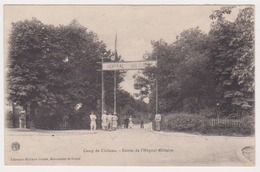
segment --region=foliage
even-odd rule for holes
[[[63,117],[67,116],[70,123],[70,128],[86,128],[88,121],[86,117],[93,109],[100,117],[101,99],[101,72],[97,71],[101,68],[100,62],[102,57],[105,62],[110,62],[115,54],[109,50],[106,50],[106,46],[103,42],[99,40],[97,35],[80,24],[74,19],[70,24],[65,26],[61,25],[56,27],[52,25],[47,25],[34,18],[31,20],[19,21],[12,24],[12,28],[9,41],[10,45],[9,54],[8,74],[7,74],[9,98],[10,101],[22,106],[27,112],[29,123],[27,126],[50,129],[58,129]],[[116,72],[118,100],[118,110],[123,110],[127,104],[131,104],[131,108],[139,108],[138,110],[144,109],[143,102],[135,102],[135,100],[129,93],[121,91],[120,84],[123,80],[125,72]],[[105,102],[108,110],[111,110],[113,106],[114,80],[114,71],[104,72],[105,90]],[[80,103],[82,106],[79,110],[75,110],[75,106]],[[121,56],[118,56],[116,51],[117,61],[121,61]]]
[[[110,51],[107,51],[104,43],[98,40],[97,35],[83,27],[75,19],[68,25],[55,27],[51,25],[46,25],[34,18],[31,20],[20,21],[13,24],[12,30],[10,35],[10,39],[8,83],[9,99],[14,102],[22,106],[30,112],[30,121],[36,120],[36,110],[41,107],[46,107],[50,109],[48,114],[63,115],[73,114],[75,104],[82,103],[84,107],[94,110],[97,108],[97,102],[100,98],[101,82],[101,74],[97,70],[101,68],[99,63],[102,59],[109,61],[113,55]],[[118,85],[122,80],[122,76],[118,75]],[[62,109],[65,109],[65,113],[59,113]],[[59,119],[62,117],[56,117]],[[106,85],[112,87],[111,85]]]
[[[254,9],[250,7],[240,11],[235,21],[231,22],[226,20],[221,16],[213,14],[211,17],[215,19],[212,25],[212,28],[209,34],[210,40],[209,46],[210,54],[210,60],[216,82],[216,91],[218,95],[218,100],[224,112],[232,115],[233,118],[239,118],[246,115],[252,115],[254,107],[254,59]],[[225,8],[220,9],[223,15],[226,11]]]
[[[155,68],[149,68],[144,71],[142,75],[136,76],[136,80],[135,87],[141,91],[140,94],[146,96],[150,91],[150,106],[154,112],[155,96],[155,76],[158,75],[157,77],[159,85],[159,106],[160,112],[181,111],[186,111],[192,113],[196,113],[212,102],[204,100],[211,96],[212,85],[212,81],[210,73],[208,73],[208,59],[206,55],[207,51],[205,47],[207,46],[207,35],[201,32],[200,28],[196,28],[183,31],[179,39],[175,42],[171,44],[168,44],[161,40],[153,43],[153,52],[148,55],[148,60],[153,60],[158,59],[157,72]]]
[[[180,114],[169,115],[164,117],[162,121],[162,128],[168,130],[176,131],[181,132],[202,132],[205,126],[204,124],[204,120],[205,118],[201,116],[198,116],[194,117],[194,116],[190,114],[178,113]]]
[[[213,12],[210,16],[212,23],[209,34],[204,33],[198,28],[194,28],[183,31],[180,35],[177,40],[172,43],[167,43],[162,40],[152,42],[153,48],[152,52],[146,53],[145,57],[149,60],[153,60],[158,59],[158,68],[148,68],[135,77],[135,88],[139,90],[139,97],[150,97],[149,110],[155,112],[155,97],[156,91],[155,86],[156,76],[159,84],[159,109],[160,113],[178,112],[185,112],[195,114],[204,113],[207,109],[211,109],[216,112],[219,117],[241,118],[245,116],[254,114],[254,24],[254,9],[251,7],[247,7],[241,10],[234,21],[229,21],[224,17],[232,13],[233,6],[227,6]]]
[[[254,134],[255,132],[255,118],[251,116],[246,116],[245,118],[244,116],[244,121],[240,126],[239,130],[241,134],[250,135]]]

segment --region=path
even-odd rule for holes
[[[184,166],[236,166],[253,165],[241,158],[241,149],[247,146],[254,145],[254,137],[235,137],[213,136],[204,136],[179,133],[160,133],[152,132],[148,129],[140,129],[135,127],[134,129],[122,129],[115,131],[97,131],[97,133],[93,134],[86,130],[62,131],[47,131],[41,130],[33,131],[23,131],[11,130],[7,131],[5,148],[6,152],[6,157],[7,163],[11,163],[17,165],[27,164],[38,165],[50,164],[59,165],[146,165],[150,166],[157,165]],[[21,146],[20,151],[12,151],[11,146],[12,142],[19,142]],[[11,158],[22,159],[10,161]],[[58,159],[70,158],[65,160]],[[97,150],[100,152],[95,152]]]

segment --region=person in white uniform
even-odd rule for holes
[[[25,118],[26,120],[26,115],[24,110],[22,111],[21,112],[21,113],[19,117],[19,128],[26,128],[26,122]]]
[[[96,131],[96,120],[97,118],[93,111],[92,111],[90,115],[90,122],[91,120],[90,127],[91,131]]]
[[[118,123],[117,122],[118,118],[115,112],[112,116],[112,129],[114,130],[118,129],[117,128]]]
[[[130,116],[129,121],[129,127],[131,130],[133,126],[132,117],[132,116]]]
[[[155,117],[155,129],[156,131],[160,131],[160,127],[161,115],[160,114],[156,114]]]
[[[104,111],[104,113],[102,115],[102,129],[104,130],[108,129],[108,116],[106,111]]]

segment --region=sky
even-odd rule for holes
[[[183,30],[191,28],[198,27],[206,33],[209,31],[212,20],[210,20],[209,15],[215,10],[220,8],[220,6],[209,6],[197,5],[176,6],[172,5],[164,6],[155,5],[151,6],[123,5],[107,5],[103,6],[85,5],[44,5],[32,5],[30,6],[26,5],[20,6],[10,5],[4,7],[4,29],[5,51],[7,48],[8,44],[7,39],[10,32],[12,22],[28,19],[35,17],[46,24],[61,25],[68,25],[73,19],[77,19],[79,23],[97,34],[102,41],[107,45],[107,48],[114,51],[115,47],[115,36],[117,33],[117,50],[124,61],[135,61],[142,60],[145,53],[152,51],[151,41],[154,40],[156,41],[162,39],[169,43],[175,41],[175,39]],[[132,94],[138,92],[134,88],[134,82],[133,75],[139,71],[128,71],[124,82],[120,84],[122,88]],[[236,15],[231,15],[229,19],[234,20]],[[238,10],[237,8],[234,12],[236,14]],[[7,50],[4,55],[7,56]]]

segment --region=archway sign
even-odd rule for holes
[[[104,112],[104,100],[105,96],[104,91],[104,76],[103,72],[106,71],[115,71],[114,80],[114,113],[118,112],[116,110],[116,71],[121,70],[142,70],[146,68],[147,67],[157,67],[157,60],[151,61],[137,61],[119,62],[103,62],[103,58],[102,60],[102,99],[102,103],[101,110],[103,114]],[[156,115],[158,112],[158,87],[157,76],[156,79]]]

